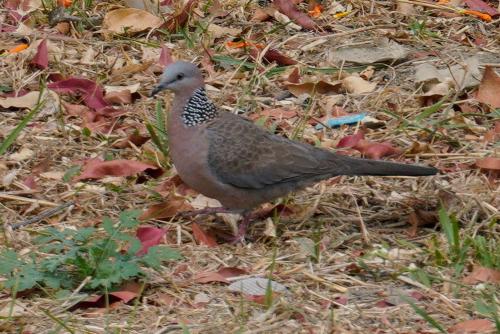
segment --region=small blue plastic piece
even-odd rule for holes
[[[354,124],[359,122],[365,118],[366,117],[366,113],[358,113],[360,114],[355,114],[338,117],[332,118],[327,120],[324,124],[331,128],[333,127],[337,127],[346,124]],[[315,126],[316,130],[320,130],[323,129],[323,124],[318,124]]]

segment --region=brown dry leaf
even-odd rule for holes
[[[186,24],[190,16],[192,11],[196,6],[198,2],[198,0],[189,0],[183,8],[176,14],[170,18],[169,18],[165,24],[166,29],[170,31],[170,32],[174,32],[179,28]]]
[[[474,320],[469,320],[458,323],[448,329],[449,333],[464,334],[470,334],[477,333],[475,334],[484,333],[495,333],[495,326],[490,320],[486,319],[472,319]]]
[[[331,82],[320,80],[316,82],[309,82],[294,84],[296,83],[286,83],[288,90],[294,95],[298,97],[303,94],[307,94],[311,95],[315,93],[322,94],[335,94],[339,93],[342,86],[342,82],[338,80]]]
[[[192,223],[191,228],[192,226],[193,235],[198,244],[204,245],[210,247],[217,247],[218,245],[214,237],[210,234],[206,232],[196,223]]]
[[[492,157],[485,157],[487,158],[480,159],[475,162],[476,166],[482,169],[493,171],[500,171],[500,158]]]
[[[487,142],[496,142],[500,140],[500,121],[496,121],[492,129],[488,130],[486,134],[484,136],[484,141]]]
[[[464,284],[490,283],[500,284],[500,271],[490,268],[475,265],[471,273],[462,280]]]
[[[122,8],[120,9],[112,10],[105,15],[103,22],[103,32],[111,32],[121,34],[132,34],[160,27],[163,22],[162,19],[144,10],[133,8]]]
[[[90,159],[85,165],[81,174],[73,180],[78,181],[88,179],[100,179],[106,176],[130,176],[149,170],[156,172],[161,171],[160,167],[138,161],[121,159],[108,161],[104,161],[97,159]]]
[[[434,225],[438,222],[438,218],[435,211],[427,211],[419,209],[415,209],[414,211],[410,213],[409,218],[409,222],[410,226],[408,230],[408,234],[410,237],[414,237],[418,234],[418,229],[423,226]]]
[[[177,215],[182,212],[192,211],[193,207],[188,203],[186,202],[185,198],[178,196],[172,195],[168,200],[161,203],[151,205],[139,218],[139,219],[144,221],[152,219],[158,219],[171,218]]]
[[[348,92],[352,94],[357,94],[368,93],[374,91],[377,85],[377,83],[367,81],[359,76],[352,75],[342,79],[342,83],[344,87],[347,91]]]
[[[218,282],[225,283],[229,284],[229,282],[224,276],[217,272],[202,272],[197,274],[193,277],[194,282],[203,284],[208,283]]]
[[[478,101],[489,105],[493,108],[500,108],[500,78],[492,67],[486,66],[483,77],[479,86],[476,97]]]
[[[416,13],[415,9],[413,4],[396,0],[397,4],[397,12],[402,14],[405,15],[415,15]]]
[[[242,29],[222,26],[216,24],[210,23],[207,28],[207,32],[210,33],[213,38],[220,38],[226,36],[231,36],[235,37],[242,33]]]
[[[0,106],[4,108],[25,108],[30,109],[34,108],[37,104],[38,100],[39,100],[40,92],[36,91],[33,91],[18,97],[12,97],[0,98]]]
[[[344,62],[349,62],[357,64],[371,64],[381,62],[392,62],[406,58],[408,54],[408,49],[405,47],[393,41],[385,38],[379,41],[375,41],[369,45],[357,46],[341,46],[331,53],[329,60],[338,64],[342,64]]]

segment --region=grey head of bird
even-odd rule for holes
[[[151,92],[151,96],[154,96],[161,91],[166,90],[170,90],[175,93],[192,91],[200,87],[203,87],[204,83],[203,77],[200,71],[195,64],[183,61],[177,61],[167,66],[164,71],[158,83]]]

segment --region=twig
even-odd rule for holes
[[[35,199],[24,197],[13,195],[8,194],[4,193],[0,193],[0,198],[6,199],[9,200],[13,200],[23,202],[33,203],[42,205],[55,207],[59,205],[58,204],[51,202],[43,200]]]
[[[75,202],[74,201],[70,201],[53,208],[45,211],[40,214],[35,216],[20,223],[15,224],[11,224],[11,228],[13,229],[17,229],[24,226],[37,222],[54,215],[66,208],[75,204]]]

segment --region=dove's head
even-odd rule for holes
[[[204,86],[203,76],[197,66],[189,62],[181,61],[177,61],[167,66],[164,71],[158,83],[151,92],[151,97],[163,90],[170,90],[176,93],[183,92],[190,93],[199,88]]]

